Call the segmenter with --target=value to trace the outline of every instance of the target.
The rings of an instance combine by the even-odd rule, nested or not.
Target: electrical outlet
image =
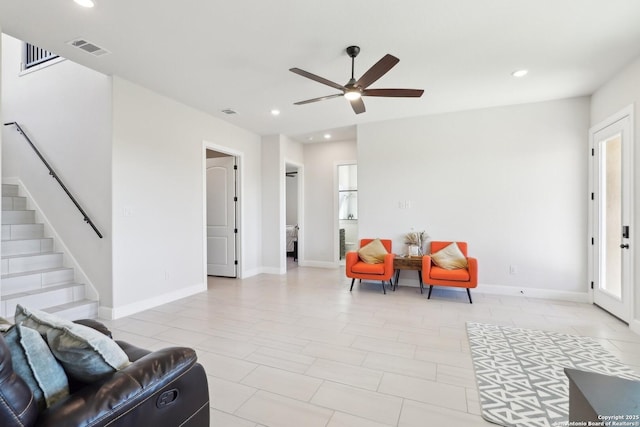
[[[517,273],[517,266],[513,265],[510,265],[509,269],[509,273],[512,275],[518,274]]]

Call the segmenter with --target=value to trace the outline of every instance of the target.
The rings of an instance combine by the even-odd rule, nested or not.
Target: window
[[[24,70],[28,70],[39,65],[52,60],[58,58],[58,55],[36,46],[25,42],[24,45],[24,56],[23,60],[24,66]]]

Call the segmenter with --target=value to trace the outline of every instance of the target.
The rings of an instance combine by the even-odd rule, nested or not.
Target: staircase
[[[98,302],[85,299],[85,285],[75,282],[75,269],[63,266],[63,253],[54,251],[53,239],[44,236],[44,225],[35,223],[35,211],[27,209],[26,197],[19,197],[19,189],[18,185],[2,184],[2,222],[1,237],[0,314],[12,319],[17,303],[29,308],[39,309],[72,320],[80,318],[97,318]]]

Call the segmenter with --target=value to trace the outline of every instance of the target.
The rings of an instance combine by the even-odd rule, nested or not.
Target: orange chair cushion
[[[434,279],[455,281],[466,282],[470,281],[470,275],[468,269],[462,269],[448,270],[434,265],[431,267],[430,278]]]
[[[351,271],[355,273],[366,274],[372,274],[383,275],[385,272],[384,264],[370,264],[363,262],[358,262],[352,266]]]

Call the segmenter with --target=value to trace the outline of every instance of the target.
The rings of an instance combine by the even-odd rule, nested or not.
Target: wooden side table
[[[394,262],[393,266],[395,271],[394,278],[393,290],[395,290],[398,284],[399,278],[400,270],[417,270],[418,272],[421,295],[423,292],[423,284],[421,271],[422,269],[422,256],[404,256],[396,255],[394,258]]]

